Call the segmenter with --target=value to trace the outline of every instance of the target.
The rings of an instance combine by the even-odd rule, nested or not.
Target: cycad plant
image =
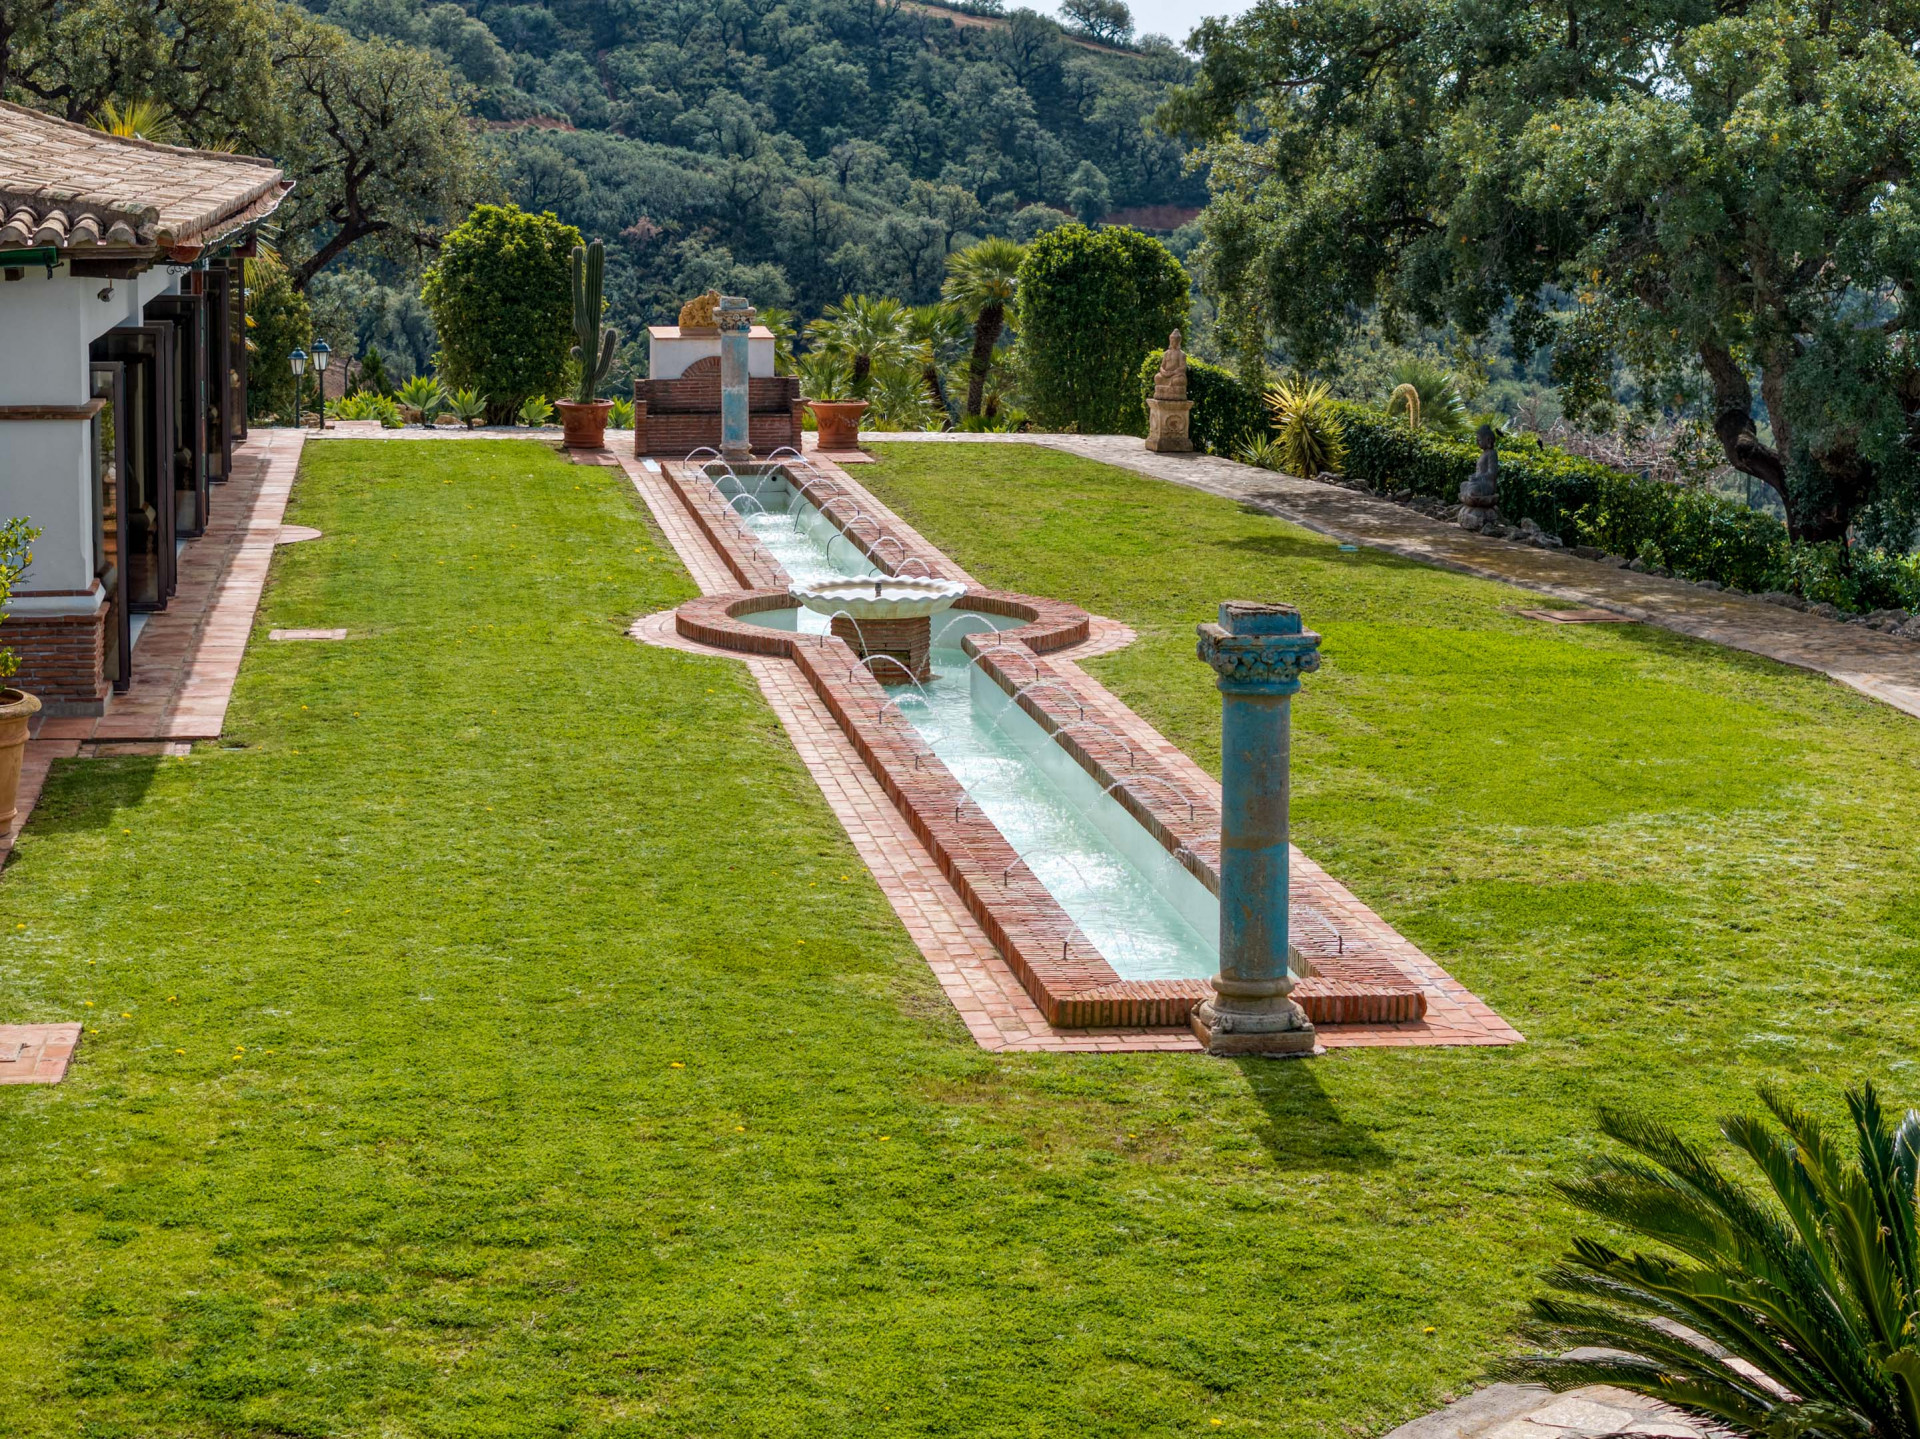
[[[487,398],[479,394],[474,387],[468,386],[454,391],[447,399],[447,409],[470,430],[486,418]]]
[[[945,300],[972,318],[973,340],[968,365],[968,389],[965,412],[969,417],[983,414],[984,394],[996,346],[1018,294],[1017,274],[1025,252],[1024,247],[1008,239],[991,237],[948,256],[948,275],[942,291]]]
[[[438,381],[428,376],[415,374],[398,388],[395,397],[401,406],[419,412],[423,424],[431,426],[446,403],[446,396]]]
[[[1467,408],[1456,376],[1442,365],[1416,358],[1409,358],[1396,363],[1391,372],[1393,387],[1388,397],[1387,410],[1389,416],[1404,409],[1412,429],[1424,429],[1444,436],[1458,437],[1468,433]]]
[[[1266,401],[1275,424],[1274,444],[1280,470],[1309,479],[1324,471],[1339,473],[1345,464],[1344,430],[1335,411],[1332,394],[1324,381],[1290,378],[1275,383],[1267,392]]]
[[[598,238],[589,245],[573,247],[572,257],[573,328],[578,342],[570,351],[579,371],[577,402],[584,405],[595,402],[598,389],[611,371],[619,332],[602,326],[603,309],[604,246]]]
[[[809,336],[820,350],[846,362],[850,371],[849,388],[853,399],[867,399],[874,366],[900,362],[908,357],[907,312],[897,299],[862,295],[844,297],[838,306],[828,306],[809,328]]]
[[[1753,1115],[1723,1119],[1720,1134],[1757,1167],[1770,1195],[1741,1182],[1663,1124],[1603,1111],[1600,1129],[1633,1152],[1590,1177],[1557,1186],[1575,1204],[1658,1245],[1661,1251],[1622,1253],[1601,1240],[1581,1237],[1548,1282],[1570,1297],[1535,1300],[1532,1335],[1550,1347],[1593,1346],[1619,1353],[1589,1358],[1518,1357],[1497,1367],[1505,1376],[1564,1389],[1601,1382],[1656,1397],[1755,1435],[1828,1439],[1916,1439],[1920,1434],[1920,1225],[1916,1221],[1916,1180],[1920,1178],[1920,1114],[1910,1110],[1892,1126],[1872,1085],[1846,1092],[1855,1135],[1852,1147],[1770,1084],[1758,1092],[1785,1134]]]

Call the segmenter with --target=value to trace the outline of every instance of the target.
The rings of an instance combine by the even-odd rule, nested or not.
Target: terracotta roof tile
[[[271,160],[191,149],[114,136],[5,102],[0,102],[0,249],[52,245],[65,248],[97,244],[162,246],[215,240],[240,224],[270,213],[290,186]]]

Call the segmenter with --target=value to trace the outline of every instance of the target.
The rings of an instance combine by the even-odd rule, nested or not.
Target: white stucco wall
[[[44,533],[35,546],[33,564],[16,589],[12,606],[16,614],[92,613],[102,600],[95,578],[89,424],[79,420],[0,421],[0,518],[26,514]],[[0,407],[36,405],[79,406],[90,400],[89,347],[93,340],[118,325],[139,323],[143,305],[179,286],[163,267],[127,280],[76,279],[60,268],[50,280],[43,268],[28,268],[25,278],[0,285]]]
[[[720,347],[718,334],[683,336],[677,326],[654,326],[649,329],[649,377],[656,379],[677,379],[698,359],[719,356]],[[749,330],[749,378],[762,378],[775,376],[775,345],[772,331],[757,325]]]

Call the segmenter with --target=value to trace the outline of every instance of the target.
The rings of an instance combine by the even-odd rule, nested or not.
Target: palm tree
[[[981,415],[984,390],[994,351],[1017,295],[1017,275],[1025,248],[1012,240],[991,237],[948,256],[948,276],[943,288],[943,298],[973,318],[973,345],[969,364],[966,415]]]
[[[1660,1123],[1610,1112],[1600,1115],[1601,1130],[1634,1152],[1591,1177],[1556,1186],[1576,1205],[1659,1244],[1662,1252],[1623,1254],[1597,1239],[1581,1238],[1548,1282],[1573,1299],[1538,1298],[1531,1332],[1546,1346],[1590,1345],[1620,1353],[1587,1358],[1518,1357],[1495,1367],[1504,1376],[1563,1389],[1601,1382],[1656,1397],[1751,1433],[1823,1439],[1920,1439],[1920,1223],[1916,1223],[1916,1179],[1920,1177],[1920,1114],[1910,1110],[1891,1128],[1872,1085],[1845,1094],[1857,1137],[1851,1161],[1835,1135],[1769,1084],[1759,1094],[1786,1134],[1749,1115],[1722,1120],[1720,1134],[1754,1163],[1771,1191],[1771,1202]]]
[[[820,350],[851,365],[851,392],[854,399],[865,399],[871,386],[871,373],[875,364],[900,363],[908,357],[906,309],[895,299],[860,296],[845,296],[839,306],[827,306],[821,317],[809,326],[808,334]]]
[[[945,415],[950,409],[941,370],[958,355],[965,344],[971,326],[965,315],[946,303],[912,306],[908,312],[908,338],[913,356],[919,362],[921,379],[933,404]]]
[[[109,98],[103,105],[93,121],[93,128],[124,138],[139,138],[157,143],[175,145],[182,143],[183,136],[178,121],[162,103],[151,99],[134,100],[123,105]]]
[[[783,308],[765,307],[757,311],[757,321],[773,334],[775,345],[775,374],[785,376],[795,374],[793,346],[796,331],[792,311]]]

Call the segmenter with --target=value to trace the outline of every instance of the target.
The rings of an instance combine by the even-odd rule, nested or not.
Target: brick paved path
[[[863,433],[862,442],[1031,443],[1238,501],[1333,538],[1381,549],[1413,560],[1511,584],[1573,602],[1605,608],[1645,623],[1817,672],[1914,716],[1920,717],[1920,644],[1739,596],[1703,590],[1680,581],[1605,567],[1568,554],[1477,536],[1381,499],[1208,456],[1154,454],[1136,437],[1035,434]]]

